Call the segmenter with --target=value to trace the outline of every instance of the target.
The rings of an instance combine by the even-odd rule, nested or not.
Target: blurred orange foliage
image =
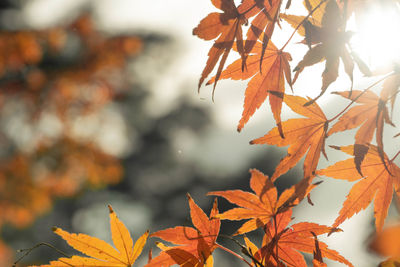
[[[116,184],[122,179],[122,168],[118,159],[102,150],[91,138],[79,138],[73,131],[73,125],[78,117],[97,113],[116,97],[122,95],[129,87],[124,74],[128,62],[142,50],[142,40],[134,36],[107,36],[96,29],[89,14],[84,14],[68,25],[42,30],[6,31],[0,32],[0,123],[6,126],[0,128],[0,145],[6,152],[0,154],[0,227],[7,223],[17,227],[25,227],[34,221],[35,217],[50,209],[54,198],[72,196],[87,186],[99,188],[108,184]],[[11,255],[6,246],[0,243],[0,261]],[[11,130],[16,117],[23,117],[23,127]],[[57,124],[58,130],[54,130],[51,124],[43,127],[43,118],[50,118]]]

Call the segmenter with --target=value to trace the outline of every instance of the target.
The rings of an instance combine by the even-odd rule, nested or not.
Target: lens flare
[[[373,69],[387,68],[394,64],[400,64],[400,6],[398,2],[389,6],[384,3],[378,3],[370,6],[366,14],[355,18],[356,32],[351,41],[351,45],[354,51]]]

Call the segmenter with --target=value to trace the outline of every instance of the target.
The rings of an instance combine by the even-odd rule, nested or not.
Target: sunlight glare
[[[400,36],[399,32],[400,26],[400,7],[398,2],[392,6],[385,6],[383,3],[379,4],[371,5],[366,14],[360,18],[357,18],[357,30],[351,41],[351,45],[353,49],[371,68],[373,70],[390,67],[396,63],[400,63]]]

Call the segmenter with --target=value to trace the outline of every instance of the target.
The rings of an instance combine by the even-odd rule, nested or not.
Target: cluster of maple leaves
[[[154,258],[150,249],[145,267],[167,266],[178,265],[188,267],[213,266],[214,262],[212,254],[215,249],[219,248],[231,253],[242,260],[250,266],[262,267],[267,266],[307,266],[304,256],[300,252],[313,254],[313,267],[328,266],[323,262],[323,258],[334,260],[349,266],[354,266],[336,251],[328,248],[326,244],[318,240],[318,235],[329,234],[342,230],[338,228],[307,222],[291,224],[292,216],[292,208],[302,200],[316,185],[302,182],[286,190],[278,197],[277,190],[270,178],[257,170],[251,170],[250,186],[254,193],[237,190],[209,192],[209,195],[220,196],[240,207],[219,214],[217,198],[208,217],[188,193],[188,198],[191,219],[194,227],[178,226],[158,231],[151,234],[147,230],[134,244],[129,231],[116,215],[111,206],[109,206],[111,231],[114,247],[100,239],[83,234],[72,234],[56,227],[52,228],[54,232],[65,240],[69,245],[89,257],[79,256],[66,256],[42,266],[49,267],[74,266],[78,267],[91,266],[105,267],[118,266],[132,266],[140,255],[149,237],[156,237],[175,245],[169,246],[157,241],[157,246],[161,251],[159,255]],[[244,245],[236,240],[247,259],[226,248],[217,242],[222,220],[238,220],[249,219],[237,231],[234,235],[245,234],[261,227],[264,233],[261,245],[257,245],[244,235]],[[398,239],[400,235],[400,227],[390,227],[376,237],[371,244],[371,248],[384,255],[393,257],[382,263],[394,267],[400,256]]]
[[[251,170],[250,186],[253,192],[234,190],[209,192],[208,195],[221,197],[238,206],[219,214],[216,199],[209,217],[197,206],[192,198],[188,196],[191,217],[194,227],[179,226],[142,235],[134,245],[127,229],[118,219],[110,206],[111,229],[114,248],[100,240],[81,234],[70,234],[58,228],[53,230],[73,247],[91,257],[64,257],[43,266],[131,266],[141,252],[149,236],[160,238],[175,245],[156,244],[162,251],[154,258],[150,252],[147,266],[213,266],[212,252],[217,248],[227,251],[252,266],[308,266],[301,252],[313,254],[313,266],[325,266],[324,257],[350,266],[354,266],[337,252],[328,248],[326,244],[318,240],[318,236],[340,231],[339,225],[374,202],[374,215],[377,235],[370,245],[373,250],[389,258],[381,266],[398,266],[400,262],[400,226],[383,228],[393,196],[400,197],[400,169],[394,162],[400,151],[391,158],[384,152],[383,133],[386,124],[394,126],[391,118],[400,84],[400,74],[397,67],[379,75],[369,69],[348,44],[352,34],[346,31],[346,22],[351,15],[358,12],[367,1],[305,0],[304,5],[308,12],[305,16],[290,15],[290,0],[283,6],[283,0],[242,0],[238,7],[233,0],[211,0],[212,4],[223,12],[214,12],[206,16],[194,30],[193,34],[204,40],[214,40],[198,85],[200,89],[215,68],[217,74],[205,83],[214,85],[214,91],[218,81],[223,79],[249,80],[245,93],[243,113],[236,130],[241,131],[258,108],[268,99],[277,126],[262,137],[252,140],[250,144],[263,144],[288,147],[287,155],[281,160],[271,178],[256,170]],[[317,175],[355,182],[342,206],[338,216],[330,227],[309,222],[291,224],[292,209],[307,196],[319,184],[312,182]],[[351,81],[351,90],[333,93],[347,100],[349,104],[331,119],[327,118],[317,101],[338,77],[341,60]],[[292,37],[279,50],[271,40],[275,29],[282,21],[287,21],[294,29],[294,33],[304,36],[303,44],[310,48],[292,70],[290,65],[291,55],[285,49]],[[321,92],[313,99],[286,93],[286,89],[292,87],[304,69],[325,60],[325,68],[322,74]],[[325,169],[317,170],[321,154],[327,158],[325,143],[328,137],[336,133],[357,128],[353,145],[331,147],[351,156],[347,159],[337,162]],[[220,229],[220,220],[246,220],[233,236],[243,235],[244,244],[240,244],[243,256],[234,253],[217,242]],[[300,182],[278,195],[274,182],[296,165],[304,157],[303,178]],[[377,76],[377,81],[366,88],[353,90],[353,73],[355,64],[365,76]],[[280,118],[283,104],[302,117],[285,121]],[[244,235],[257,229],[262,231],[262,243],[258,246]],[[239,59],[224,67],[231,50],[239,53]],[[370,90],[374,86],[381,86],[379,96]],[[247,31],[244,39],[243,30]]]

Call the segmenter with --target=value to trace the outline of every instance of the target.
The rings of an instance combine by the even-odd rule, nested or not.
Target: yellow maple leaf
[[[132,266],[133,264],[141,253],[149,235],[148,230],[133,244],[132,238],[127,228],[117,216],[109,204],[110,218],[110,222],[112,238],[115,248],[104,241],[94,237],[84,234],[79,234],[69,233],[59,228],[55,227],[53,231],[60,236],[73,248],[85,254],[90,257],[73,256],[69,258],[64,257],[60,258],[56,261],[52,261],[47,265],[40,265],[43,267],[60,267],[65,266],[84,267],[103,267]]]

